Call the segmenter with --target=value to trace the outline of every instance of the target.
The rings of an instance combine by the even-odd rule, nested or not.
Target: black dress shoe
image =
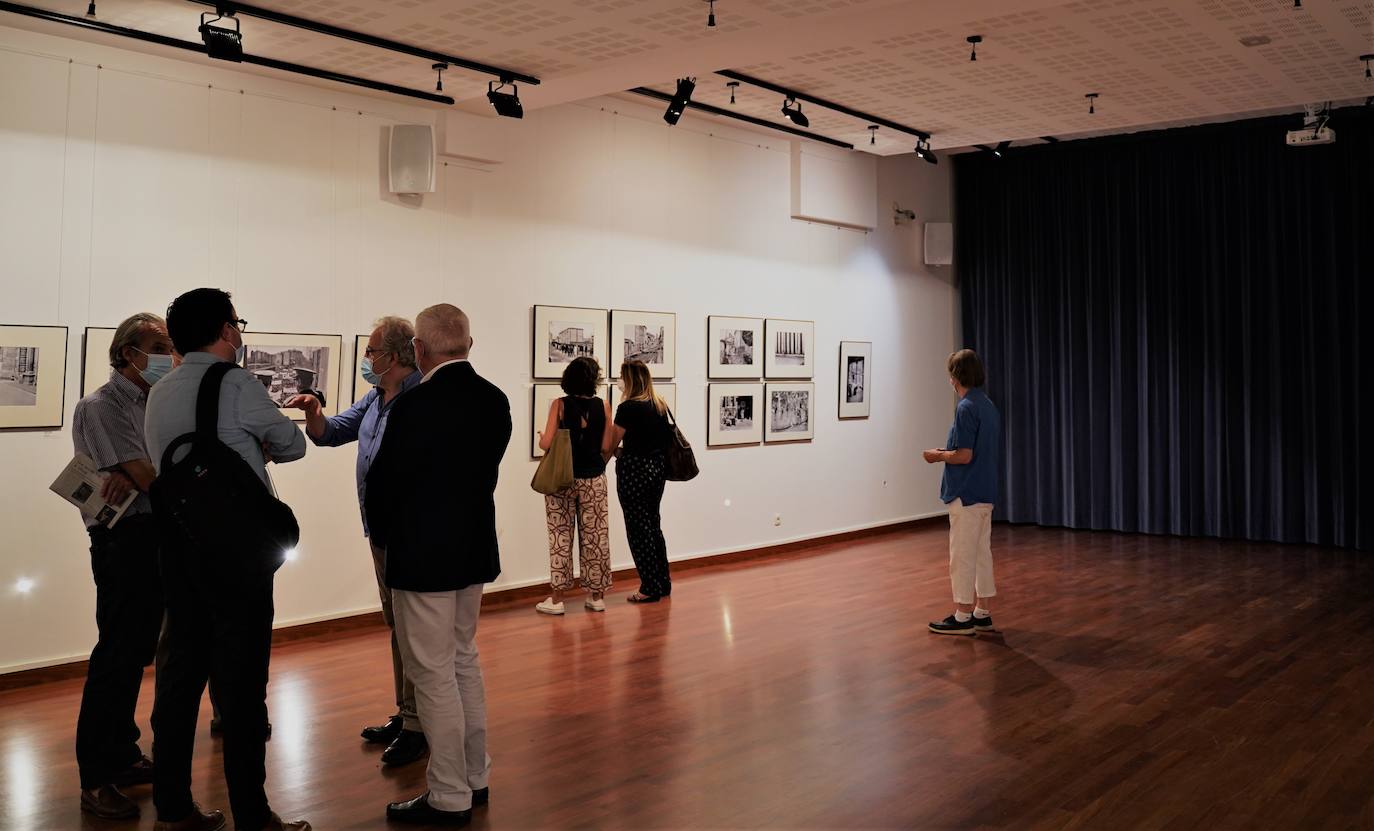
[[[473,790],[472,803],[474,807],[489,804],[489,788]]]
[[[112,783],[117,787],[128,787],[152,783],[154,769],[152,760],[145,755],[115,776]]]
[[[385,724],[365,727],[361,732],[361,737],[367,742],[389,746],[403,729],[404,721],[401,715],[394,715],[388,719]]]
[[[428,792],[406,802],[387,804],[387,819],[396,821],[415,824],[456,827],[468,825],[471,821],[472,813],[471,809],[460,811],[446,811],[433,808],[427,803]]]
[[[402,730],[382,754],[381,759],[383,764],[390,767],[404,766],[420,759],[428,753],[428,744],[423,732],[419,731]]]
[[[113,785],[104,785],[94,789],[81,791],[81,811],[103,819],[133,819],[138,817],[140,813],[138,806]]]

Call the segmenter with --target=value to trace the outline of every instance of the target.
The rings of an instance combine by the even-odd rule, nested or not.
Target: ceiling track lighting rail
[[[855,149],[852,144],[826,136],[769,121],[715,106],[687,100],[684,107],[719,116],[749,123],[754,125],[847,149]],[[638,87],[626,91],[631,93],[651,98],[671,104],[675,96],[645,87]]]
[[[207,45],[111,24],[83,17],[74,16],[0,0],[0,11],[80,28],[207,55]],[[451,97],[408,88],[369,79],[255,55],[242,54],[241,62],[398,95],[451,105],[455,102]]]
[[[517,82],[533,85],[541,83],[538,78],[501,67],[437,52],[388,39],[330,25],[284,13],[249,5],[223,0],[189,0],[194,3],[230,10],[233,14],[251,17],[395,52],[425,59],[435,63],[445,63],[452,67],[457,67],[496,77],[504,83]]]
[[[796,91],[771,82],[746,75],[732,70],[718,70],[718,75],[777,93],[789,98],[849,116],[856,119],[928,140],[930,136],[929,132],[910,127],[891,120],[859,111],[841,104]]]

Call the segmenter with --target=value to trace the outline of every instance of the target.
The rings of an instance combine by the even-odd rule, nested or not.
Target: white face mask
[[[246,352],[246,348],[242,337],[242,333],[238,333],[237,336],[240,342],[235,351],[235,363],[240,365],[244,364]],[[238,332],[236,326],[234,331]]]

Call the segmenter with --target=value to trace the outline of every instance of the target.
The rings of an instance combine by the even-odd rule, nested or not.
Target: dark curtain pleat
[[[1283,135],[1301,121],[1293,116],[1031,147],[996,158],[983,152],[955,157],[957,257],[966,345],[980,352],[988,369],[988,392],[1004,414],[1005,469],[998,518],[1068,527],[1370,547],[1372,456],[1363,407],[1367,386],[1370,279],[1374,279],[1374,107],[1338,110],[1331,121],[1339,140],[1330,146],[1287,148]]]

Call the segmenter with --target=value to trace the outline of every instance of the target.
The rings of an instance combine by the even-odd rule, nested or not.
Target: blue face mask
[[[135,347],[133,348],[148,359],[146,368],[139,370],[139,374],[150,386],[154,385],[171,371],[173,367],[173,360],[171,355],[155,354],[149,354]]]
[[[378,375],[375,371],[372,359],[366,355],[362,360],[360,367],[362,376],[366,382],[374,386],[379,386],[382,382],[382,378],[390,369]]]
[[[240,333],[240,344],[236,347],[235,354],[235,363],[241,366],[244,365],[246,353],[246,348]]]

